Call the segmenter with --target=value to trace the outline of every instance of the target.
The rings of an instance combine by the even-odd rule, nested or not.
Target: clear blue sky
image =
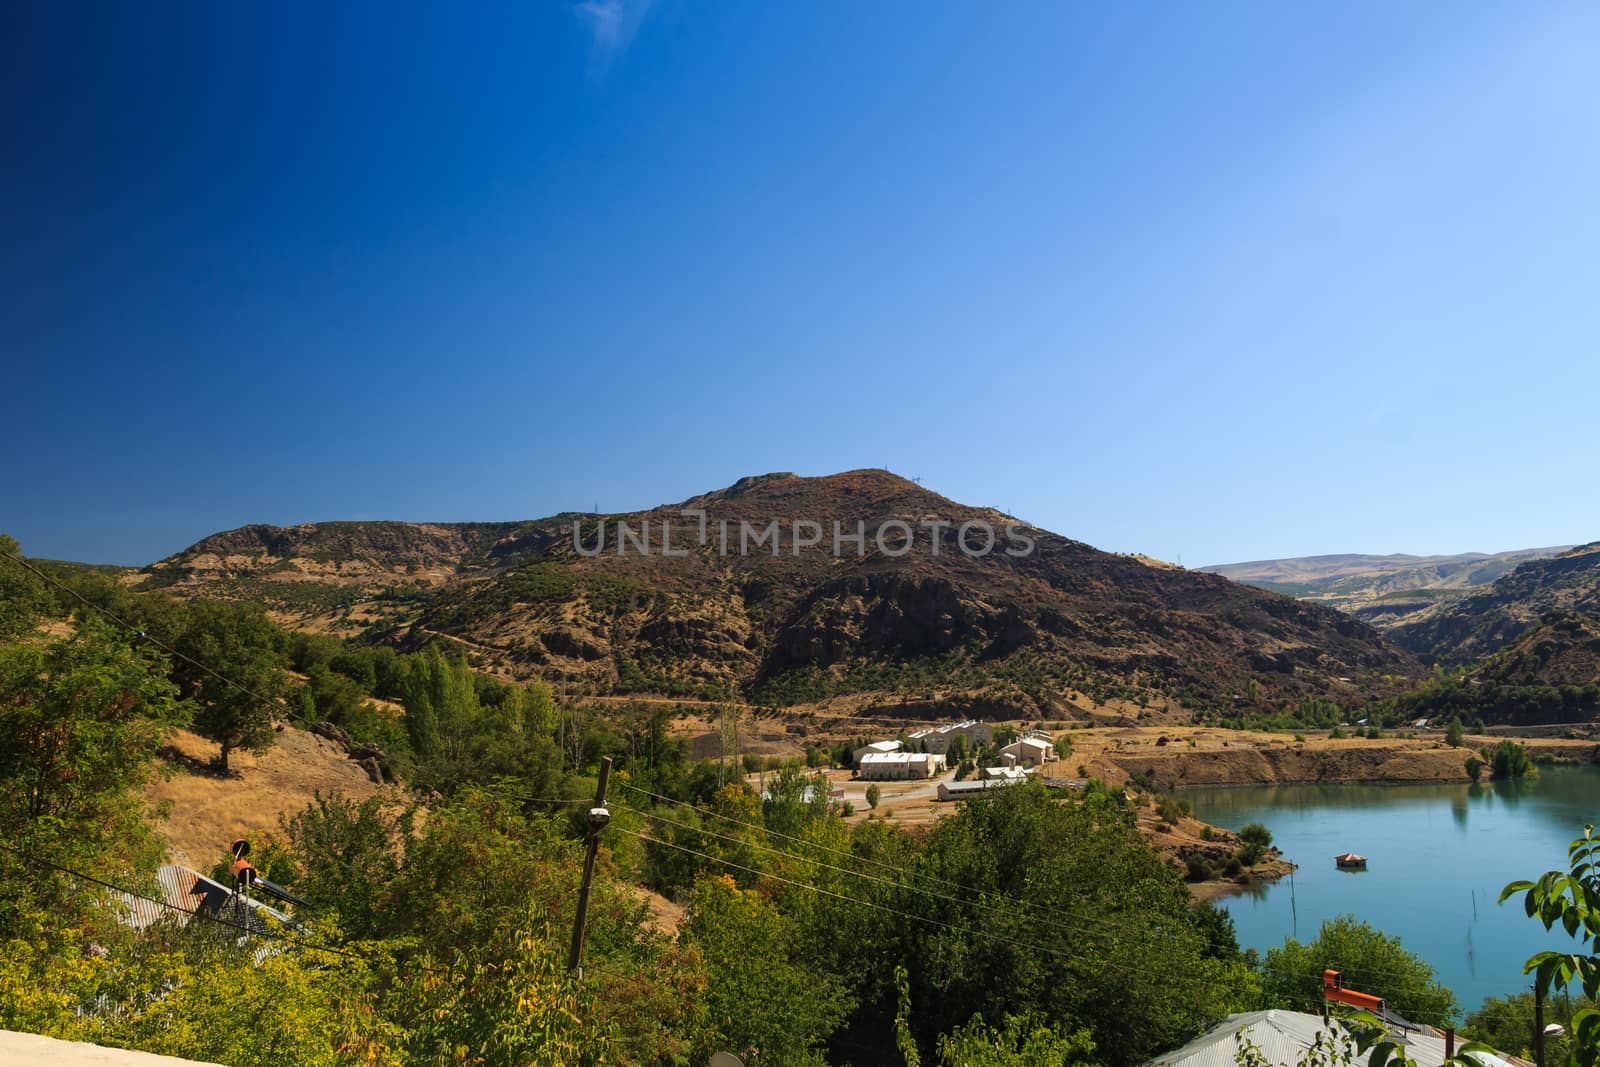
[[[1600,7],[1573,4],[1113,4],[546,2],[427,11],[402,5],[67,4],[11,4],[0,18],[0,447],[0,525],[35,555],[143,564],[222,527],[346,518],[499,519],[670,502],[756,472],[886,466],[964,502],[992,504],[1094,545],[1199,563],[1326,552],[1491,550],[1600,539],[1600,119]]]

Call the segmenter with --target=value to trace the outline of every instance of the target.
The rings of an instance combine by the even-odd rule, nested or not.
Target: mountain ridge
[[[846,697],[871,704],[1044,717],[1178,718],[1318,698],[1354,703],[1418,673],[1416,659],[1350,616],[1196,572],[1096,549],[989,508],[963,505],[886,471],[867,469],[813,478],[781,472],[749,477],[674,504],[617,515],[570,513],[517,523],[340,523],[246,527],[214,534],[144,570],[142,582],[176,594],[259,598],[288,624],[411,647],[442,637],[470,648],[498,674],[543,677],[570,693],[659,693],[793,705]]]

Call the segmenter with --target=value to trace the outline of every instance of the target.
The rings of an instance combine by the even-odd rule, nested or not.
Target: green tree
[[[1446,730],[1446,742],[1451,747],[1461,747],[1464,741],[1465,732],[1459,719],[1452,719]]]
[[[870,784],[865,791],[865,797],[870,809],[877,809],[881,796],[881,789],[875,784]]]
[[[406,850],[416,843],[414,809],[395,811],[382,797],[372,796],[358,803],[341,796],[324,797],[318,794],[313,803],[280,823],[298,866],[292,888],[319,908],[336,913],[343,932],[354,938],[382,937],[393,928],[388,898],[400,874]]]
[[[275,721],[288,688],[283,656],[277,645],[283,633],[269,620],[261,606],[228,602],[198,601],[189,604],[183,616],[183,630],[172,644],[180,655],[172,672],[184,696],[193,699],[198,707],[192,723],[196,732],[219,745],[217,765],[224,773],[230,769],[229,756],[234,750],[263,753],[276,742]]]
[[[1531,1060],[1534,1052],[1532,1037],[1536,1015],[1534,993],[1526,991],[1506,996],[1486,998],[1481,1006],[1467,1016],[1462,1028],[1464,1035],[1507,1053]],[[1569,1037],[1572,1032],[1575,1012],[1595,1009],[1596,1003],[1583,995],[1575,996],[1552,996],[1544,1006],[1545,1022],[1561,1024]],[[1565,1036],[1546,1040],[1546,1063],[1568,1062],[1571,1054],[1570,1040]]]
[[[1107,796],[1063,804],[1042,786],[1027,783],[969,800],[930,830],[918,854],[900,864],[912,885],[925,878],[930,893],[882,889],[882,903],[947,924],[936,929],[891,921],[887,930],[852,935],[866,941],[861,960],[841,959],[841,974],[890,953],[905,961],[918,1014],[913,1024],[922,1047],[933,1048],[937,1037],[967,1023],[975,1012],[1003,1030],[1006,1016],[1036,1013],[1068,1033],[1087,1029],[1107,1063],[1134,1063],[1182,1041],[1225,1015],[1255,1003],[1256,981],[1237,954],[1226,960],[1212,954],[1216,944],[1201,927],[1182,877],[1145,844],[1130,813]],[[852,1028],[852,1032],[885,1031],[892,1022],[891,991],[863,990],[879,1014]],[[963,886],[959,898],[936,887]],[[1002,908],[982,906],[998,899],[1009,902]]]
[[[159,853],[145,820],[140,789],[153,771],[153,758],[167,731],[182,721],[186,710],[176,699],[175,688],[165,679],[165,660],[147,646],[134,647],[93,616],[88,616],[70,638],[47,643],[38,640],[0,646],[0,820],[8,843],[61,863],[82,863],[106,872],[148,870]],[[21,901],[20,885],[55,883],[8,857],[0,859],[0,889],[10,884],[18,893],[0,892],[0,913]]]
[[[936,1043],[941,1067],[1075,1067],[1097,1063],[1093,1038],[1086,1029],[1067,1032],[1040,1017],[1007,1015],[999,1027],[990,1026],[979,1016],[975,1016],[964,1025],[940,1036]]]
[[[700,949],[710,976],[701,1005],[705,1027],[698,1063],[719,1047],[735,1052],[750,1067],[792,1064],[824,1064],[820,1046],[846,1015],[850,1002],[841,982],[821,968],[804,964],[804,954],[796,952],[801,931],[761,891],[740,889],[728,876],[713,876],[698,882],[690,904],[684,936]]]
[[[1483,755],[1489,764],[1493,778],[1499,780],[1508,780],[1535,776],[1537,772],[1524,746],[1508,739],[1503,739],[1497,745],[1483,750]]]
[[[1407,949],[1395,938],[1348,914],[1323,922],[1317,937],[1307,944],[1291,939],[1268,951],[1263,966],[1263,992],[1269,1005],[1297,1010],[1322,998],[1321,976],[1324,969],[1340,970],[1346,987],[1382,997],[1391,1009],[1413,1021],[1443,1026],[1459,1012],[1453,991],[1439,982],[1431,966]]]
[[[50,603],[50,597],[45,582],[20,562],[22,558],[19,544],[9,536],[0,533],[0,641],[26,633],[34,628],[40,615],[46,611]]]
[[[1271,846],[1273,839],[1270,829],[1260,823],[1253,822],[1246,825],[1239,830],[1239,837],[1245,842],[1259,845],[1263,849]]]
[[[1568,870],[1548,870],[1535,881],[1521,880],[1508,884],[1500,895],[1501,902],[1521,892],[1527,916],[1535,918],[1549,931],[1558,924],[1580,947],[1580,952],[1543,951],[1528,958],[1523,973],[1534,973],[1536,987],[1549,1001],[1551,993],[1576,981],[1590,1003],[1600,999],[1600,841],[1590,824],[1568,848]],[[1600,1059],[1600,1012],[1591,1005],[1572,1013],[1570,1060],[1576,1067],[1593,1067]]]

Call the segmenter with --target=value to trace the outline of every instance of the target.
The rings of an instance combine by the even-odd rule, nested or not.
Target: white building
[[[900,751],[902,747],[901,741],[894,739],[874,742],[858,748],[854,750],[853,757],[858,766],[865,755],[873,753],[892,753]]]
[[[1001,758],[1012,757],[1009,762],[1020,766],[1037,767],[1056,759],[1056,753],[1053,742],[1049,738],[1036,735],[1030,735],[1000,749]]]
[[[964,799],[979,795],[991,790],[1019,784],[1019,779],[997,778],[995,779],[971,779],[960,781],[941,781],[937,787],[938,800],[945,802]]]
[[[907,736],[913,747],[919,747],[926,752],[943,754],[948,753],[951,744],[957,736],[966,738],[968,749],[991,742],[993,735],[993,726],[972,720],[929,728],[920,729]]]
[[[945,770],[945,756],[938,754],[893,751],[889,752],[866,752],[857,761],[860,778],[868,780],[930,779]]]
[[[981,779],[988,780],[1020,781],[1026,779],[1033,769],[1008,764],[1004,766],[989,767],[983,768],[980,772]]]

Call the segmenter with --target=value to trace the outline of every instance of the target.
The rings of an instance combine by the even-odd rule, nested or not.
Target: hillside
[[[886,471],[866,470],[816,478],[779,474],[743,479],[731,487],[641,513],[488,524],[327,523],[284,529],[256,526],[217,535],[147,569],[141,583],[173,594],[258,598],[290,625],[415,647],[443,637],[474,653],[483,667],[509,677],[542,676],[569,694],[645,693],[778,704],[810,703],[843,696],[917,716],[958,711],[995,717],[1104,715],[1183,718],[1193,711],[1282,706],[1311,695],[1352,703],[1419,671],[1414,659],[1350,616],[1201,573],[1101,551],[986,509],[958,504]],[[982,555],[962,552],[959,529],[968,522],[996,531],[994,550]],[[832,531],[867,532],[863,551],[846,539],[834,555]],[[974,526],[968,547],[983,546],[982,527]],[[633,535],[619,546],[618,521]],[[906,527],[915,539],[900,553]],[[603,527],[604,551],[592,554]],[[886,523],[881,547],[872,534]]]
[[[1342,554],[1212,565],[1201,569],[1238,582],[1347,610],[1382,630],[1418,619],[1437,604],[1448,603],[1509,573],[1521,562],[1557,556],[1571,546],[1517,550],[1492,554],[1476,553],[1431,556]]]
[[[1576,635],[1581,645],[1583,629],[1600,616],[1600,541],[1571,549],[1553,558],[1527,561],[1489,586],[1440,607],[1420,619],[1395,628],[1390,632],[1396,642],[1422,655],[1449,664],[1462,664],[1500,652],[1541,619],[1564,613],[1590,617],[1590,621],[1580,625]],[[1546,662],[1559,662],[1550,643],[1541,644]],[[1558,628],[1545,637],[1547,642],[1563,639],[1572,633]],[[1526,662],[1518,670],[1527,674]]]

